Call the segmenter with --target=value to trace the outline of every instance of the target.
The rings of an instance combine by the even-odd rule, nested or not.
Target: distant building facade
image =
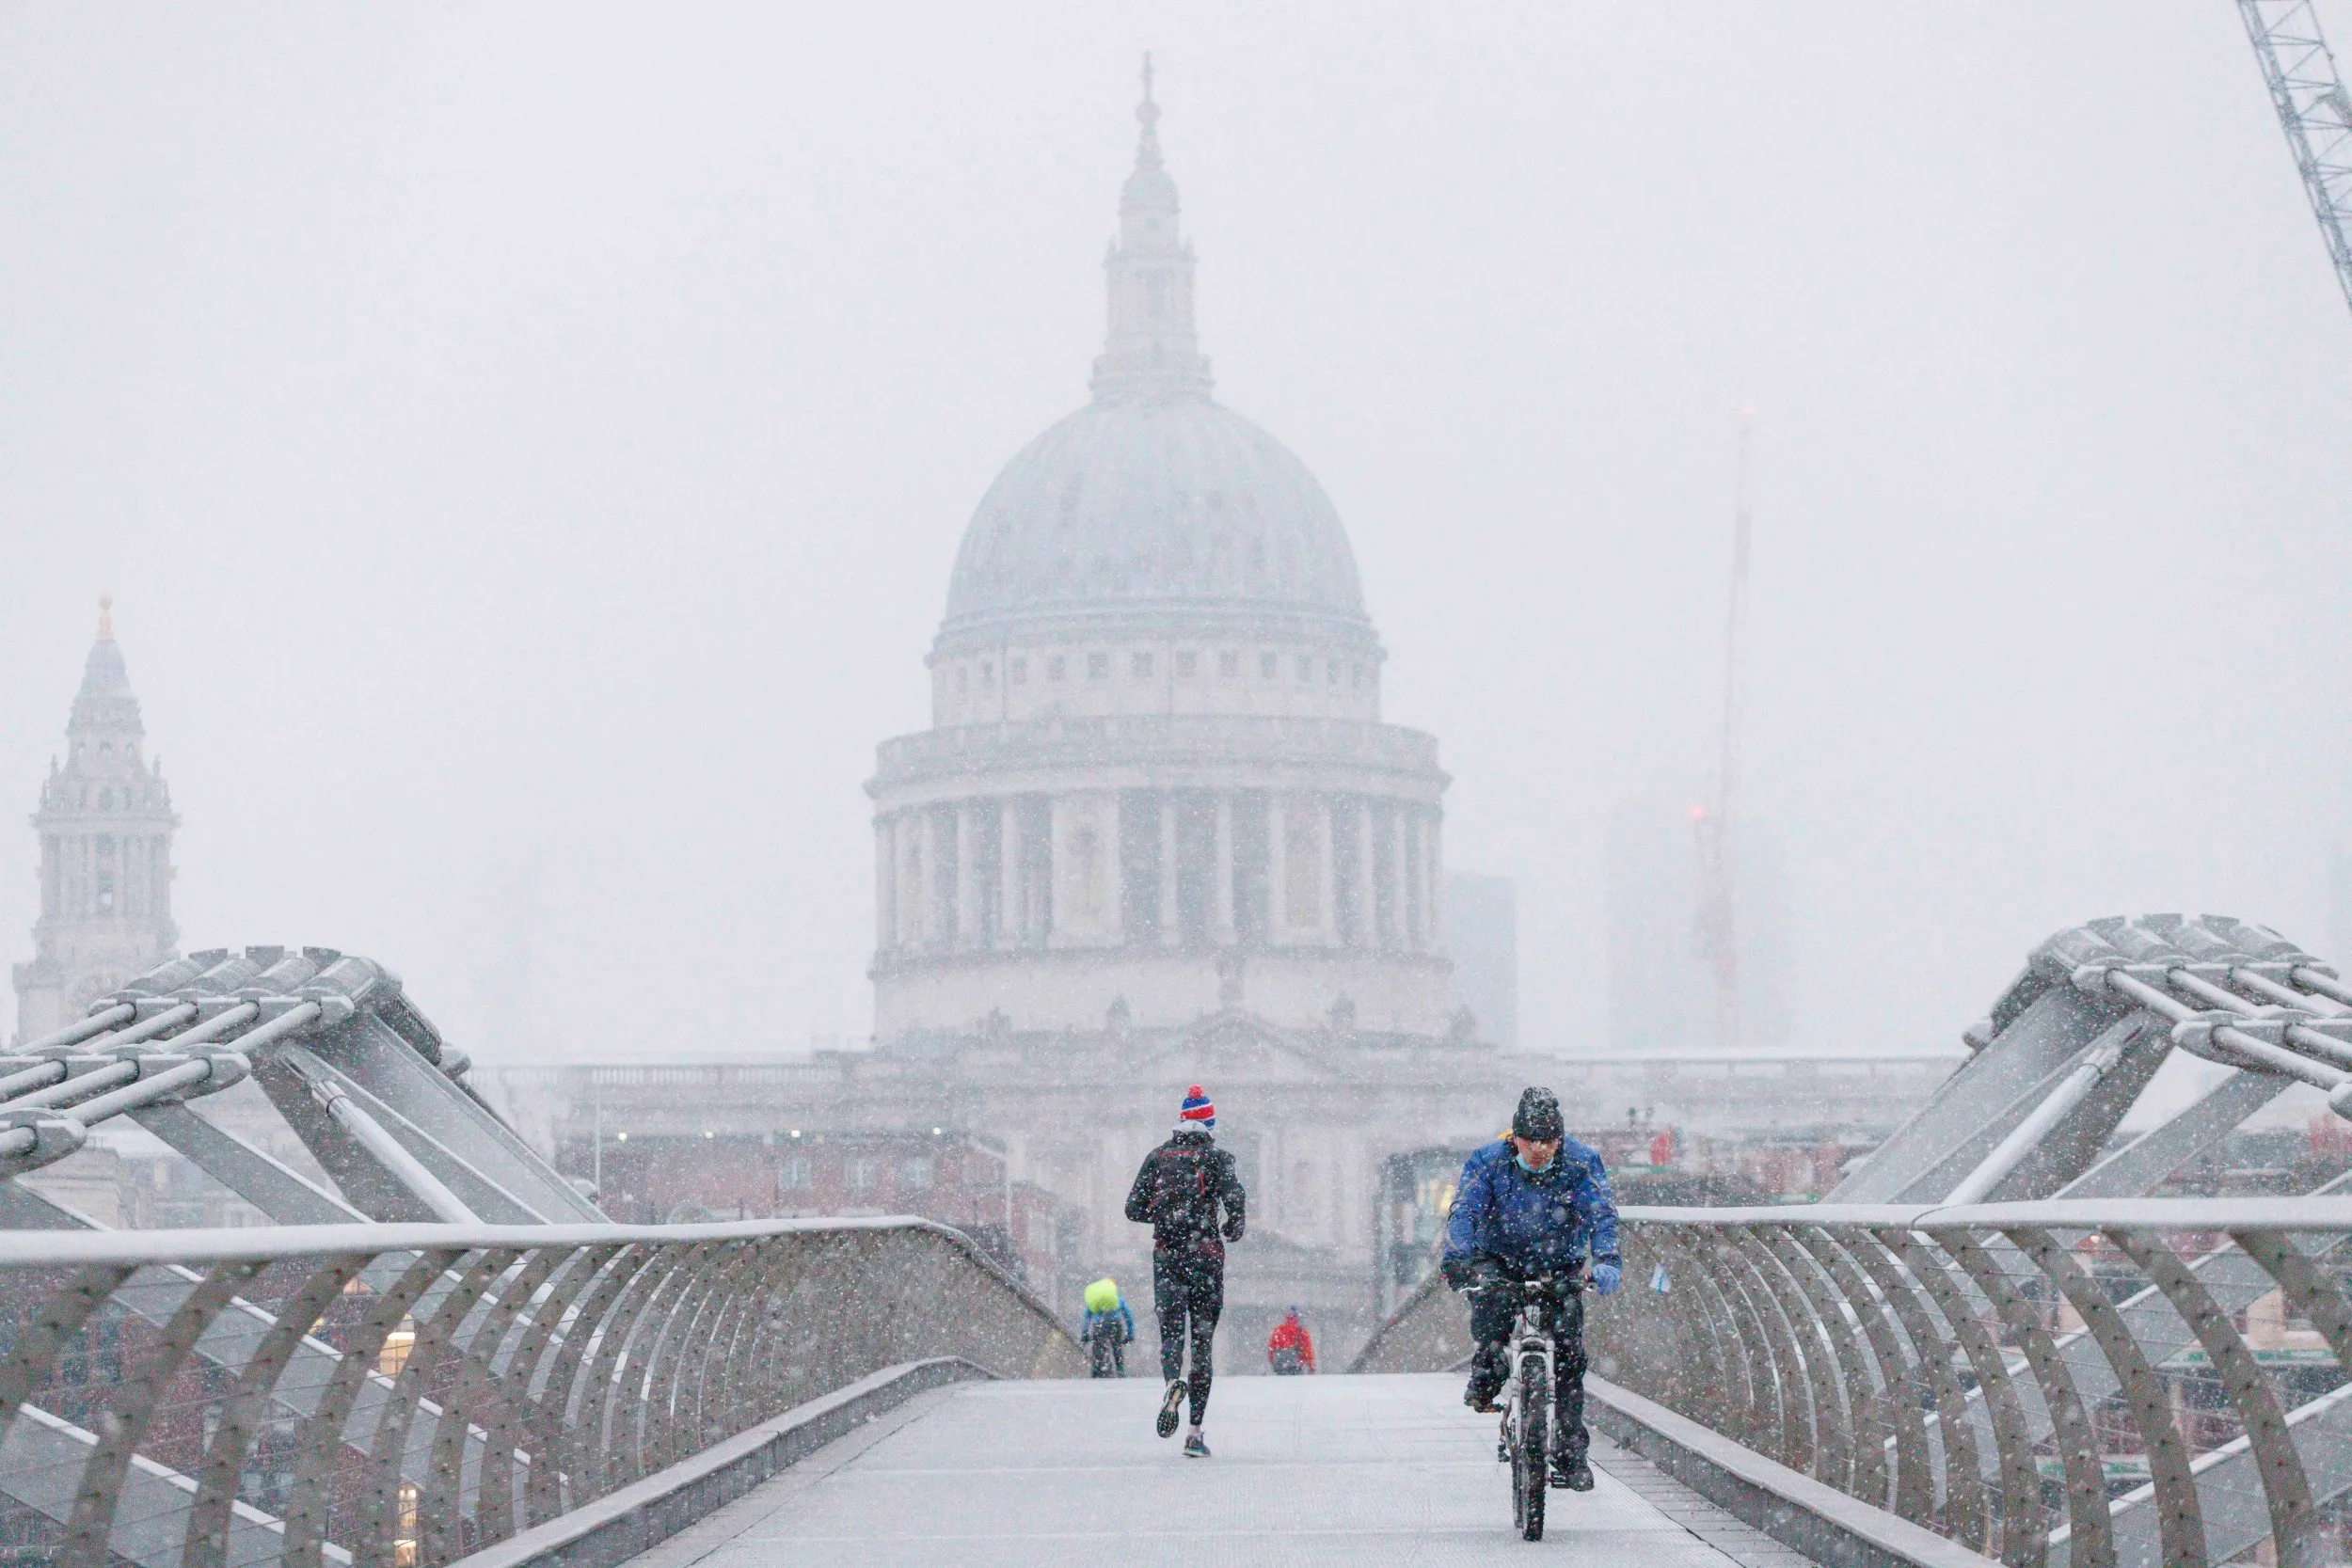
[[[633,1220],[713,1213],[921,1212],[987,1232],[1001,1224],[1026,1276],[1062,1310],[1075,1311],[1075,1286],[1106,1271],[1139,1293],[1149,1277],[1149,1230],[1125,1222],[1120,1209],[1136,1164],[1169,1131],[1185,1084],[1205,1083],[1250,1196],[1250,1236],[1229,1254],[1229,1344],[1259,1343],[1287,1305],[1300,1304],[1339,1361],[1422,1275],[1465,1150],[1498,1136],[1527,1083],[1552,1085],[1574,1132],[1622,1167],[1650,1159],[1663,1138],[1670,1164],[1685,1172],[1742,1171],[1769,1192],[1820,1191],[1757,1162],[1806,1163],[1809,1177],[1878,1145],[1965,1058],[1960,1050],[1817,1059],[1767,1053],[1556,1058],[1449,1044],[1279,1031],[1229,1016],[1187,1030],[969,1041],[931,1053],[885,1049],[776,1062],[512,1068],[476,1073],[477,1087],[568,1176],[601,1176],[607,1210]]]
[[[1452,966],[1451,1002],[1457,1013],[1467,1007],[1476,1036],[1506,1051],[1518,1049],[1518,937],[1515,880],[1509,878],[1465,871],[1448,871],[1446,878],[1447,935]]]
[[[63,765],[54,761],[32,822],[40,843],[40,911],[33,930],[35,957],[13,967],[20,1040],[34,1038],[84,1016],[89,1002],[175,954],[178,932],[171,914],[172,837],[178,824],[160,766],[144,756],[141,715],[111,623],[111,600],[102,598],[99,626],[71,713]]]

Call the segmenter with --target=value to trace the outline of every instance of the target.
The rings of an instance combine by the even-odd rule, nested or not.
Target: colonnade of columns
[[[1324,947],[1432,953],[1441,948],[1442,816],[1433,804],[1379,796],[1320,791],[1173,789],[1082,791],[982,797],[883,811],[876,816],[877,948],[884,953],[972,953],[1047,946]]]

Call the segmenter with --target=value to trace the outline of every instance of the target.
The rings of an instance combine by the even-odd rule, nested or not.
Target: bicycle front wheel
[[[1513,1445],[1514,1518],[1522,1539],[1533,1542],[1542,1539],[1547,1492],[1551,1389],[1547,1385],[1542,1358],[1531,1355],[1523,1360],[1518,1372],[1517,1406],[1519,1423]]]

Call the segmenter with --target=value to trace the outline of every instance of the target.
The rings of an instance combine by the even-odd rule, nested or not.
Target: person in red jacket
[[[1267,1355],[1271,1371],[1276,1375],[1293,1375],[1311,1374],[1316,1370],[1311,1338],[1300,1320],[1298,1307],[1294,1305],[1270,1335],[1267,1346]]]

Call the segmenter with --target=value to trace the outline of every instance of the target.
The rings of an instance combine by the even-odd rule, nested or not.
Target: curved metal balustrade
[[[887,1365],[959,1355],[1002,1376],[1081,1376],[1082,1355],[1047,1308],[952,1231],[919,1220],[755,1222],[698,1227],[354,1225],[204,1232],[0,1233],[0,1555],[12,1561],[213,1568],[268,1562],[413,1568],[446,1562],[580,1506]]]
[[[1651,1286],[1592,1316],[1595,1366],[1603,1375],[1816,1479],[2010,1564],[2199,1564],[2226,1561],[2270,1537],[2283,1564],[2343,1561],[2341,1544],[2321,1510],[2346,1487],[2352,1323],[2346,1290],[2352,1199],[2046,1201],[1938,1209],[1851,1206],[1717,1211],[1630,1210],[1625,1213],[1629,1280]]]

